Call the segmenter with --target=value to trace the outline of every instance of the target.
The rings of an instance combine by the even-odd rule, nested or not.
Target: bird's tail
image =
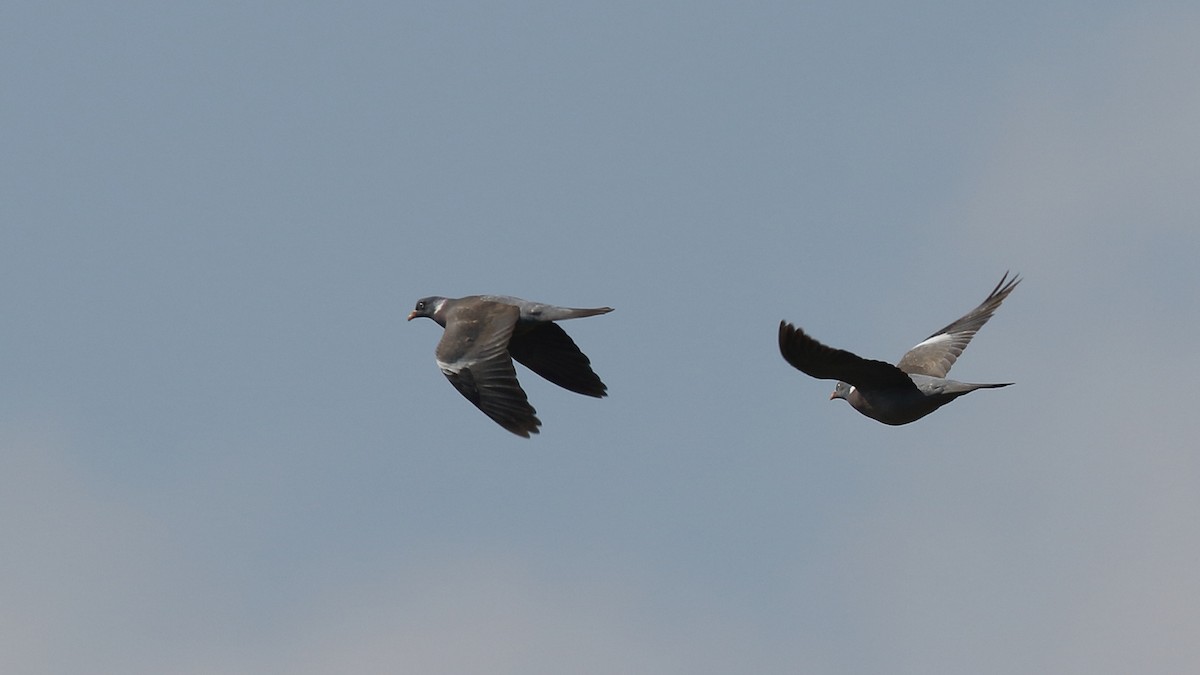
[[[1015,383],[1010,382],[1008,383],[961,383],[964,385],[970,390],[989,388],[1000,388],[1010,386]]]
[[[566,319],[581,318],[605,314],[613,311],[613,309],[608,307],[600,308],[563,308],[566,310],[564,318]]]

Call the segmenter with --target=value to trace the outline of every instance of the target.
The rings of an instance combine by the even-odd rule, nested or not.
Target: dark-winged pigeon
[[[785,321],[781,321],[779,331],[779,347],[785,361],[814,378],[839,380],[830,399],[845,399],[862,414],[889,425],[903,425],[917,420],[958,397],[980,388],[1006,387],[1013,383],[973,384],[946,379],[946,375],[976,333],[989,319],[1020,281],[1016,275],[1010,281],[1006,272],[989,296],[975,309],[932,335],[908,351],[896,365],[862,358],[850,352],[825,346]]]
[[[454,299],[437,296],[421,298],[407,318],[429,317],[446,329],[435,351],[436,361],[442,372],[458,391],[489,417],[513,433],[527,438],[538,431],[541,423],[517,380],[513,363],[514,359],[549,381],[574,392],[599,398],[606,396],[606,386],[594,372],[588,358],[555,321],[599,315],[614,311],[609,307],[581,309],[554,306],[507,296],[480,295]]]

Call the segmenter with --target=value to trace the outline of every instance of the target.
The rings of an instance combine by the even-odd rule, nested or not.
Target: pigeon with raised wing
[[[824,346],[798,328],[782,320],[779,329],[779,348],[784,359],[794,367],[815,378],[839,380],[830,399],[843,398],[862,414],[889,425],[903,425],[921,418],[953,400],[976,389],[1005,387],[1013,383],[975,384],[946,379],[946,375],[979,329],[986,323],[1020,281],[1016,275],[1010,280],[1007,271],[989,296],[975,309],[932,335],[908,351],[896,365],[862,358],[848,351]]]
[[[582,309],[561,307],[528,301],[510,296],[479,295],[460,298],[428,297],[420,299],[407,318],[429,317],[446,329],[435,350],[436,361],[442,372],[457,390],[489,417],[513,433],[527,438],[538,431],[541,423],[516,377],[514,359],[549,381],[571,391],[598,398],[606,396],[606,386],[591,368],[590,361],[555,321],[599,315],[614,311],[609,307]]]

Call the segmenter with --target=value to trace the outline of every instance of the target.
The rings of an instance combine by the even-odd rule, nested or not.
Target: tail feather
[[[965,393],[979,389],[996,388],[1000,388],[1010,386],[1015,383],[1010,382],[1008,383],[957,383],[961,389],[962,393]]]
[[[613,311],[613,308],[604,307],[600,308],[557,308],[562,311],[556,312],[543,312],[543,319],[556,320],[562,320],[589,317],[605,314]],[[546,316],[551,314],[552,317]]]

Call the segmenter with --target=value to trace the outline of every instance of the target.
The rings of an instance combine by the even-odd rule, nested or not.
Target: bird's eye
[[[423,301],[419,301],[416,306],[416,310],[421,310],[425,309],[425,302]]]

